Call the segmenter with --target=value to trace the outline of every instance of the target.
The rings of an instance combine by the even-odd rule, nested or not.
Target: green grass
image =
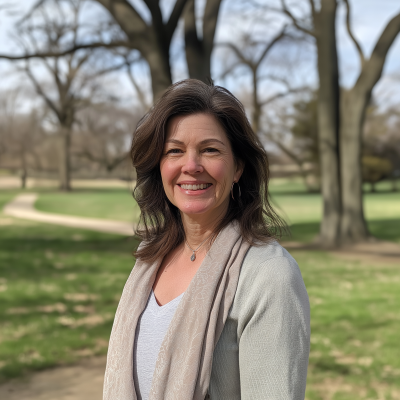
[[[124,221],[131,221],[138,218],[139,214],[139,209],[136,203],[133,199],[130,191],[122,189],[96,189],[92,190],[75,190],[69,193],[51,192],[41,192],[39,198],[35,204],[35,208],[42,211],[67,215],[72,215],[95,218],[119,220]]]
[[[324,252],[294,251],[293,255],[299,263],[310,298],[311,308],[311,346],[307,392],[307,400],[342,399],[398,399],[400,392],[400,367],[399,346],[400,316],[399,312],[400,294],[399,265],[347,260],[331,256]],[[329,387],[337,392],[333,397],[327,397]]]
[[[15,190],[3,190],[5,191],[0,191],[0,214],[1,216],[1,212],[4,206],[5,205],[13,199],[16,195],[20,193],[19,191]]]
[[[0,232],[0,380],[5,380],[22,374],[27,371],[73,362],[84,356],[102,354],[106,352],[112,322],[121,291],[134,262],[132,252],[137,245],[136,241],[119,236],[59,227],[51,225],[18,222],[13,225],[2,226]]]
[[[88,217],[131,221],[138,218],[139,210],[129,191],[120,189],[77,190],[70,193],[46,192],[41,192],[38,200],[35,205],[37,209],[47,212]],[[300,179],[275,179],[270,182],[272,201],[278,212],[289,223],[292,233],[290,240],[305,242],[311,241],[318,233],[322,210],[321,197],[319,193],[307,193]],[[393,193],[387,190],[389,183],[383,182],[378,184],[376,189],[382,191],[375,193],[366,193],[364,197],[365,211],[371,233],[381,239],[394,241],[400,243],[400,192]]]
[[[0,380],[4,380],[31,371],[76,361],[88,355],[105,353],[118,298],[134,262],[131,253],[138,243],[123,237],[16,220],[14,224],[1,224],[6,217],[0,215]],[[312,333],[307,395],[307,400],[357,400],[376,399],[395,400],[400,398],[400,363],[398,339],[400,328],[400,290],[399,265],[364,259],[358,261],[338,257],[325,252],[298,250],[291,252],[299,263],[310,298]],[[48,191],[41,192],[37,207],[45,211],[101,218],[128,220],[134,217],[135,204],[128,192],[121,190],[95,190],[61,194]],[[310,241],[318,231],[320,212],[320,195],[305,193],[300,181],[275,181],[271,186],[273,199],[290,221],[294,240]],[[400,242],[400,193],[390,193],[381,185],[381,192],[365,195],[366,214],[371,232],[379,238]],[[0,192],[0,208],[20,191]]]
[[[278,182],[271,181],[271,192],[272,202],[281,216],[287,221],[290,226],[292,234],[290,240],[305,242],[309,242],[318,234],[322,211],[322,206],[321,195],[318,193],[308,193],[304,190],[304,186],[297,180],[278,180]],[[388,190],[390,182],[381,182],[377,187],[378,192],[374,193],[365,192],[364,197],[364,208],[367,221],[371,234],[381,239],[400,243],[400,192],[392,192]]]

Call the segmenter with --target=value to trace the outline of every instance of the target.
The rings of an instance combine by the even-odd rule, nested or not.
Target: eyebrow
[[[221,144],[225,146],[226,146],[223,142],[217,139],[211,138],[210,139],[206,139],[201,141],[200,144],[202,145],[211,143],[216,142]],[[184,142],[180,141],[176,139],[169,139],[164,143],[172,143],[180,145],[184,145]]]

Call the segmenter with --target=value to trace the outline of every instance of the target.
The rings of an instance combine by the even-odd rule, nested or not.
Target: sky
[[[385,25],[396,13],[400,12],[400,0],[350,0],[352,7],[352,18],[354,35],[358,38],[365,53],[368,57]],[[295,85],[300,85],[305,82],[312,85],[316,85],[317,79],[315,68],[315,51],[310,43],[301,47],[289,46],[281,50],[272,51],[266,62],[272,70],[291,75]],[[27,12],[36,0],[0,0],[0,53],[17,54],[18,50],[11,38],[10,34],[17,34],[14,26],[16,19],[23,13]],[[357,78],[360,64],[354,45],[349,39],[344,24],[344,9],[340,7],[337,27],[338,47],[341,77],[341,84],[346,87],[351,87]],[[389,52],[382,79],[375,88],[374,95],[383,102],[400,101],[400,34]],[[243,31],[254,28],[252,21],[239,13],[232,12],[232,0],[223,0],[219,23],[216,35],[216,42],[222,42],[231,40],[238,41]],[[173,62],[173,79],[178,80],[187,77],[187,72],[182,51],[183,43],[180,25],[175,35],[173,47],[171,50]],[[0,73],[3,78],[0,82],[0,93],[7,88],[12,88],[20,82],[21,77],[15,74],[15,66],[7,61],[0,60]],[[118,86],[117,92],[128,98],[134,96],[134,92],[124,75],[110,77],[108,84],[113,91],[113,85]],[[219,83],[227,86],[234,92],[240,92],[245,90],[249,83],[249,77],[239,71],[237,76]],[[282,22],[282,18],[271,15],[265,25],[260,28],[258,35],[269,37],[279,26]],[[228,59],[231,55],[218,48],[213,59],[213,75],[218,77],[223,67],[222,59]],[[148,80],[146,66],[140,66],[136,72],[143,81]],[[161,0],[164,11],[168,13],[171,7],[171,0]],[[140,0],[131,0],[139,5],[145,17],[145,8]],[[275,91],[276,87],[266,85],[265,91]],[[199,12],[204,4],[204,0],[200,0],[198,4]],[[102,13],[99,8],[95,15]],[[222,57],[217,57],[219,51]]]

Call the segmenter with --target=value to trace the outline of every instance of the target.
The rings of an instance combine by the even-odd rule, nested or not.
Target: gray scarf
[[[250,245],[241,237],[238,222],[232,222],[219,233],[186,291],[176,311],[162,343],[154,372],[149,400],[204,400],[209,386],[214,350],[223,328],[235,295],[241,266]],[[133,349],[135,332],[138,320],[145,307],[162,260],[150,264],[138,260],[135,265],[125,285],[115,318],[110,339],[104,385],[103,400],[137,400],[133,379]]]

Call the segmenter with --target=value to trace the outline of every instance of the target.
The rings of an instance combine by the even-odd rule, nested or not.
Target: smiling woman
[[[181,400],[210,398],[219,400],[252,399],[304,399],[309,347],[309,306],[307,293],[298,267],[294,259],[277,243],[276,238],[284,225],[270,205],[268,187],[269,172],[266,152],[251,128],[241,103],[226,89],[194,80],[185,80],[172,86],[141,121],[134,134],[131,155],[137,174],[137,185],[133,194],[142,212],[136,234],[143,240],[136,254],[137,262],[125,286],[114,322],[109,348],[103,399],[168,399]]]

